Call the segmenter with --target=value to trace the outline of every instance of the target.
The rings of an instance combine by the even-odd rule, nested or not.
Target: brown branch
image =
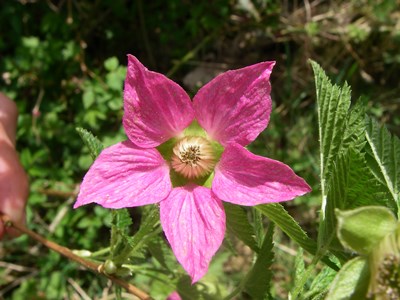
[[[101,265],[85,259],[75,254],[69,249],[58,244],[48,240],[36,233],[27,228],[23,225],[17,222],[11,221],[10,217],[4,214],[0,214],[0,220],[4,222],[5,226],[12,227],[17,230],[28,235],[32,238],[54,251],[55,251],[71,260],[72,260],[82,265],[98,274],[100,274],[108,278],[115,283],[126,289],[129,292],[136,296],[142,300],[150,300],[152,299],[148,294],[131,284],[123,280],[113,276],[108,275],[99,271]]]

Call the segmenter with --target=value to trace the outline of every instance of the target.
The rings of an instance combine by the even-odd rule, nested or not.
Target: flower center
[[[178,173],[189,179],[192,179],[202,177],[211,173],[216,163],[216,158],[211,143],[203,137],[191,136],[187,136],[179,141],[174,147],[171,162],[172,168]]]

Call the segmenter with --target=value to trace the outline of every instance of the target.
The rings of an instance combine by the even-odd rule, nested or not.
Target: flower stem
[[[91,253],[90,257],[95,257],[100,256],[104,254],[106,254],[110,252],[110,247],[107,247],[105,248]]]
[[[23,225],[17,222],[11,221],[10,217],[4,214],[0,214],[0,220],[8,227],[12,227],[17,230],[28,235],[40,243],[52,250],[55,251],[71,260],[72,260],[82,265],[98,274],[100,274],[108,278],[116,284],[124,288],[129,292],[133,294],[142,300],[148,300],[152,299],[149,295],[135,286],[123,280],[113,276],[110,276],[99,271],[101,265],[85,259],[75,254],[69,249],[46,239],[40,235],[34,232],[27,228]]]

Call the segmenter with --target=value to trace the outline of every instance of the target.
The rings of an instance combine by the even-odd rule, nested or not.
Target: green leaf
[[[317,246],[316,242],[309,238],[300,226],[289,214],[281,204],[275,203],[266,204],[255,206],[256,209],[266,216],[273,222],[294,241],[300,245],[303,249],[312,254],[315,255],[317,250]]]
[[[393,232],[397,227],[397,220],[391,211],[387,208],[380,206],[365,206],[353,210],[345,211],[341,211],[337,210],[338,228],[338,236],[343,245],[361,254],[369,254],[376,245],[387,235]]]
[[[337,272],[326,266],[325,265],[322,269],[314,279],[311,284],[309,291],[308,291],[303,295],[303,299],[317,300],[321,300],[326,298],[325,297],[328,291],[328,289],[334,278],[337,273]]]
[[[110,260],[115,264],[115,257],[120,254],[120,253],[126,246],[129,242],[129,238],[127,234],[128,232],[128,228],[132,223],[129,213],[127,209],[115,209],[111,211],[112,218],[111,223],[111,228],[110,251]]]
[[[130,256],[142,256],[143,247],[153,240],[154,236],[158,235],[161,231],[159,224],[159,215],[158,206],[149,206],[142,208],[143,212],[143,219],[140,227],[137,233],[133,236],[128,236],[128,227],[131,223],[127,218],[126,213],[128,213],[125,209],[113,211],[114,216],[111,237],[111,242],[110,259],[118,266],[126,262]]]
[[[127,209],[123,208],[125,209],[120,209],[112,210],[112,224],[119,230],[125,232],[130,225],[132,225],[132,221],[129,213]]]
[[[183,275],[179,280],[177,284],[177,291],[183,300],[200,300],[201,296],[197,288],[199,286],[197,285],[193,285],[192,286],[190,277],[186,275]]]
[[[369,271],[367,259],[360,257],[356,257],[345,264],[338,273],[335,278],[332,284],[328,294],[325,300],[353,300],[366,299],[366,295],[368,287],[369,279]]]
[[[247,277],[247,278],[244,290],[254,299],[271,299],[270,291],[272,276],[271,266],[274,258],[273,247],[273,242],[274,224],[271,222],[263,240],[263,243],[260,250],[255,263],[252,268]]]
[[[346,152],[350,147],[356,150],[362,150],[366,142],[365,136],[366,124],[366,100],[361,97],[349,111],[346,118],[346,123],[345,130],[343,136],[342,144],[339,151],[342,154]]]
[[[84,143],[89,149],[90,154],[94,161],[96,158],[100,153],[103,149],[103,146],[97,137],[96,137],[90,132],[85,129],[78,127],[76,130],[80,136]]]
[[[148,249],[151,254],[151,256],[159,262],[161,266],[170,272],[174,272],[173,271],[176,266],[176,260],[172,253],[171,248],[166,244],[165,240],[160,238],[156,238],[151,241],[148,245]]]
[[[371,169],[378,180],[380,180],[387,188],[390,194],[392,200],[397,206],[398,217],[400,213],[400,197],[399,193],[400,177],[400,142],[399,138],[391,134],[384,126],[380,127],[376,121],[369,119],[367,125],[366,140],[367,138],[368,151],[367,160]]]
[[[320,236],[326,238],[322,243],[327,244],[333,242],[333,245],[339,245],[336,236],[336,222],[335,209],[350,209],[362,206],[371,205],[387,205],[387,195],[382,185],[374,176],[368,167],[363,153],[350,147],[346,153],[339,156],[332,174],[329,181],[327,199],[325,221],[320,227]]]
[[[237,205],[233,205],[225,202],[223,203],[226,215],[226,223],[227,229],[231,232],[238,238],[242,241],[254,251],[258,253],[260,249],[259,248],[255,239],[255,232],[253,226],[249,222],[246,210],[242,207]]]
[[[326,250],[332,241],[334,236],[335,221],[334,210],[339,207],[342,207],[347,191],[344,187],[349,187],[347,186],[349,176],[342,178],[337,174],[348,174],[350,165],[344,163],[340,164],[339,160],[348,153],[350,147],[356,151],[360,151],[363,147],[365,143],[365,101],[359,100],[350,110],[351,100],[351,94],[350,87],[346,84],[342,87],[332,84],[330,80],[320,66],[314,62],[310,62],[314,71],[317,95],[318,113],[318,122],[320,146],[320,172],[322,199],[318,240],[318,249],[322,252]]]
[[[296,254],[294,270],[294,286],[297,286],[299,281],[300,283],[302,278],[305,274],[305,265],[303,255],[303,250],[301,247]],[[303,289],[303,284],[302,287]]]
[[[323,196],[326,195],[327,178],[332,170],[334,162],[340,152],[343,141],[343,133],[346,132],[347,115],[351,102],[350,88],[346,83],[341,89],[338,85],[333,85],[321,67],[316,62],[310,61],[314,72],[315,79],[318,110],[318,124],[320,144],[320,167]],[[352,136],[348,132],[347,136]]]
[[[118,65],[119,65],[119,61],[118,61],[117,57],[114,56],[109,58],[104,61],[104,67],[105,67],[107,71],[112,71],[116,69],[117,69]]]
[[[83,94],[82,99],[85,110],[86,109],[90,108],[95,101],[95,93],[93,89],[91,88],[87,88]]]

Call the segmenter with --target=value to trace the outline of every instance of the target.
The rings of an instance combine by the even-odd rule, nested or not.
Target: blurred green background
[[[29,226],[38,233],[71,248],[95,250],[107,245],[109,214],[104,208],[90,206],[73,211],[72,207],[80,181],[92,162],[88,149],[84,147],[75,127],[87,128],[107,146],[126,139],[121,125],[123,84],[128,53],[135,55],[149,69],[165,74],[180,84],[192,95],[204,84],[221,72],[268,60],[277,60],[271,79],[274,107],[269,126],[251,146],[252,152],[284,161],[313,186],[313,194],[286,204],[286,208],[312,237],[315,232],[319,206],[317,137],[314,82],[308,59],[313,59],[322,65],[334,82],[341,84],[346,81],[352,86],[354,99],[364,95],[368,102],[369,112],[387,125],[393,133],[400,135],[400,98],[399,94],[400,54],[400,2],[395,0],[324,1],[230,0],[201,1],[179,0],[162,1],[86,0],[9,0],[0,2],[0,90],[16,101],[19,108],[18,147],[22,163],[30,176],[31,192],[27,213]],[[86,299],[76,286],[81,288],[89,299],[112,299],[115,295],[105,279],[99,278],[25,237],[3,242],[0,252],[0,299]],[[217,279],[205,279],[218,287],[223,295],[229,292],[243,275],[242,271],[251,261],[251,255],[233,240],[229,246],[223,247],[212,268]],[[277,299],[285,299],[292,279],[293,256],[298,249],[282,235],[277,234],[274,293]],[[169,291],[157,285],[157,280],[138,274],[133,281],[146,290],[153,290],[162,299]],[[136,225],[140,221],[141,211],[133,209],[131,213]]]

